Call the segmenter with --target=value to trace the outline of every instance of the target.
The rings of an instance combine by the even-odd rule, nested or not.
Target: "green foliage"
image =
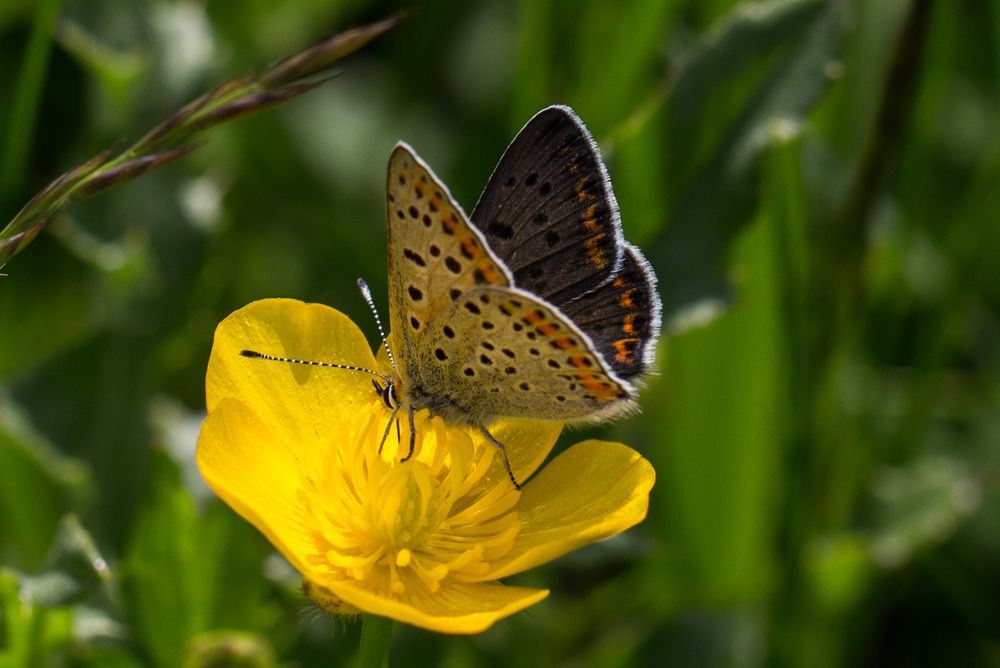
[[[153,174],[199,128],[238,113],[234,89],[184,105],[236,77],[252,109],[274,100],[260,98],[329,63],[286,61],[283,76],[256,69],[340,30],[391,14],[396,4],[67,0],[0,3],[0,151],[0,219],[21,221],[0,235],[2,257],[21,249],[0,278],[0,666],[342,665],[356,658],[361,628],[309,614],[295,573],[253,529],[213,498],[198,477],[192,452],[204,409],[203,374],[216,323],[257,297],[285,296],[334,305],[363,325],[372,321],[354,286],[362,275],[385,303],[384,168],[391,146],[403,138],[429,159],[468,210],[515,129],[546,103],[572,104],[594,132],[609,164],[627,236],[644,246],[660,277],[668,327],[640,415],[604,429],[648,455],[659,473],[648,521],[627,535],[575,554],[519,579],[554,592],[545,602],[474,638],[440,637],[396,624],[391,662],[409,665],[985,665],[1000,661],[999,569],[1000,301],[1000,228],[992,222],[1000,205],[1000,2],[932,3],[928,0],[707,0],[421,2],[407,19],[336,66],[338,76],[292,101],[197,135],[204,148]],[[107,162],[86,162],[104,148],[140,147]],[[85,165],[26,208],[26,203],[74,165]],[[144,132],[170,117],[181,120],[158,135]]]

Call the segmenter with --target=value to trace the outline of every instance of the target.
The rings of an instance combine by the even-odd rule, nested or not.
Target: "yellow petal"
[[[490,433],[504,445],[513,471],[519,483],[525,483],[546,459],[554,446],[563,428],[563,423],[557,421],[520,418],[504,418],[488,426]],[[494,484],[511,485],[498,452],[492,463],[489,478]],[[483,442],[483,447],[494,447],[477,433],[473,432],[474,440]],[[493,486],[487,483],[486,488]]]
[[[375,361],[367,342],[358,327],[346,316],[330,307],[287,299],[269,299],[255,302],[231,314],[217,327],[206,379],[206,404],[210,414],[226,396],[241,399],[283,442],[303,444],[330,438],[338,432],[346,415],[350,415],[359,402],[379,401],[370,381],[372,376],[361,372],[247,358],[240,355],[241,350],[248,349],[272,355],[352,365],[374,369]]]
[[[548,595],[548,590],[508,586],[497,583],[463,583],[447,582],[437,592],[406,596],[405,600],[387,597],[351,582],[323,582],[321,586],[337,597],[362,611],[389,618],[439,633],[470,634],[482,632],[500,620],[540,601]]]
[[[515,508],[523,525],[511,552],[493,564],[493,569],[483,576],[483,580],[493,580],[523,571],[556,558],[579,547],[619,533],[643,520],[647,512],[649,492],[655,480],[655,473],[650,463],[632,449],[620,443],[588,440],[570,448],[545,467],[538,475],[527,483]]]
[[[301,571],[305,557],[315,549],[307,528],[307,521],[297,494],[301,484],[300,464],[295,448],[279,439],[244,403],[228,397],[218,403],[203,424],[197,444],[197,462],[202,475],[212,490],[239,514],[259,530]]]

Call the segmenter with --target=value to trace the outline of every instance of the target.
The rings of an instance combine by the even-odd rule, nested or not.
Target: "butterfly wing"
[[[647,371],[652,364],[661,321],[661,303],[656,288],[656,278],[651,267],[637,247],[626,241],[624,262],[621,269],[608,284],[563,306],[562,310],[592,341],[595,348],[619,378],[629,380]]]
[[[387,174],[388,279],[390,303],[390,325],[397,348],[397,362],[401,367],[400,372],[408,382],[420,378],[418,353],[423,347],[422,339],[429,323],[439,318],[462,293],[481,285],[509,286],[511,282],[509,271],[498,261],[479,231],[470,225],[461,207],[452,197],[446,187],[408,145],[400,142],[391,153]]]
[[[521,130],[504,153],[486,186],[471,216],[472,223],[481,231],[496,254],[511,270],[515,285],[560,306],[609,282],[623,263],[623,240],[617,202],[597,146],[589,132],[573,111],[566,106],[551,106],[537,113]]]
[[[486,424],[496,417],[511,415],[573,421],[597,421],[632,408],[635,389],[612,370],[595,350],[593,342],[558,309],[520,289],[489,286],[469,290],[430,323],[425,334],[424,347],[418,352],[424,380],[438,390],[430,409],[450,421]],[[466,336],[454,336],[457,331],[467,332]]]

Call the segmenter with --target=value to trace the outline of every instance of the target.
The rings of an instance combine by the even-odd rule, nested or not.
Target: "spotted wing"
[[[442,392],[433,409],[442,416],[469,416],[474,422],[487,423],[498,416],[517,416],[580,421],[596,421],[627,410],[633,405],[634,388],[615,374],[602,360],[588,337],[557,309],[516,288],[482,287],[467,292],[429,325],[419,363],[425,379]]]
[[[481,285],[508,286],[511,281],[509,273],[494,256],[478,230],[471,226],[461,207],[451,196],[447,188],[406,143],[399,143],[391,153],[387,174],[388,281],[390,297],[390,324],[397,346],[403,345],[396,357],[404,373],[411,375],[426,327],[451,306],[454,300],[467,291]]]
[[[652,364],[660,325],[661,302],[656,289],[656,279],[651,267],[638,248],[626,241],[623,267],[608,284],[564,306],[563,311],[584,332],[589,336],[596,349],[619,378],[629,380],[647,371]]]
[[[471,215],[472,223],[482,231],[497,256],[510,268],[516,285],[556,305],[562,305],[608,282],[623,262],[622,235],[617,203],[596,143],[582,122],[569,107],[553,105],[537,113],[516,136],[501,158]]]

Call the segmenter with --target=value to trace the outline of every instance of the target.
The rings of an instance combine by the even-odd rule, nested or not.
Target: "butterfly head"
[[[372,383],[376,392],[386,406],[391,410],[395,410],[399,404],[396,394],[395,387],[395,378],[387,379],[385,386],[376,379],[372,379]]]

